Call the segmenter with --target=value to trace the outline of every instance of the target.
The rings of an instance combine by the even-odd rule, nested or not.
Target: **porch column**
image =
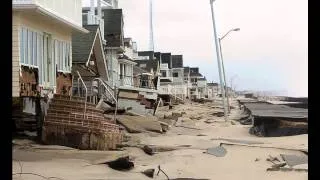
[[[124,86],[126,84],[125,77],[126,79],[126,74],[124,66],[126,65],[124,64],[122,64],[122,82]]]

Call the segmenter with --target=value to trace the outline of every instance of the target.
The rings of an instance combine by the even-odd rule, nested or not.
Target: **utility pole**
[[[149,34],[150,32],[149,37],[149,51],[154,51],[154,40],[153,37],[154,39],[153,35],[154,37],[153,32],[153,3],[152,1],[154,0],[149,0],[149,32],[150,30]]]
[[[227,105],[228,115],[230,112],[230,106],[229,99],[228,88],[226,78],[224,65],[223,60],[223,55],[221,47],[221,38],[219,38],[219,46],[221,59],[222,61],[221,60],[223,74],[224,82],[224,87],[227,101]]]
[[[217,35],[215,21],[213,5],[213,2],[216,0],[210,0],[210,4],[212,16],[213,30],[214,37],[215,41],[216,53],[218,65],[219,72],[220,84],[223,86],[224,84],[222,78],[221,63],[220,63],[221,61],[219,53],[220,52],[219,45],[219,41]],[[225,121],[227,121],[227,112],[225,104],[225,95],[224,88],[222,87],[221,89],[223,98],[223,102],[224,114]]]

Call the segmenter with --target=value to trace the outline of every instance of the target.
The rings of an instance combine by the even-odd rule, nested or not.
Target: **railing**
[[[84,116],[85,119],[86,111],[87,95],[87,88],[79,72],[80,71],[77,71],[78,77],[77,81],[78,83],[78,93],[80,98],[80,88],[79,83],[80,85],[79,81],[80,79],[85,89],[85,101]]]
[[[159,89],[159,93],[162,94],[171,94],[172,90],[172,86],[171,85],[167,85],[165,86],[160,86]]]
[[[130,76],[120,75],[120,80],[119,78],[120,86],[133,86],[133,81],[132,76]]]
[[[160,69],[168,69],[168,64],[166,63],[162,64],[160,64]]]
[[[155,87],[152,80],[150,79],[142,79],[139,77],[126,76],[120,75],[120,78],[122,79],[119,79],[120,85],[121,86],[133,87],[138,88],[155,89]]]
[[[105,90],[107,90],[103,92],[108,92],[108,93],[112,98],[115,103],[115,108],[114,119],[116,122],[116,117],[117,113],[118,103],[116,98],[113,94],[110,89],[112,89],[111,87],[100,78],[97,78],[93,79],[93,81],[97,81],[101,83],[102,87],[104,87]],[[104,95],[106,94],[102,93],[103,96],[106,96]],[[101,87],[100,85],[99,87]]]

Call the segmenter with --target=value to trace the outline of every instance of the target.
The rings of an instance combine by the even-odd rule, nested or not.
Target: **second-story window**
[[[162,77],[166,77],[166,71],[161,71],[161,73]]]
[[[173,77],[179,77],[178,73],[176,72],[174,72],[173,75]]]

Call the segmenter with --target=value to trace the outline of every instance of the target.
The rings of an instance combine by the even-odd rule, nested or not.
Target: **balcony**
[[[87,25],[99,25],[99,26],[101,33],[102,38],[105,42],[104,35],[104,20],[93,14],[89,11],[88,13],[81,13],[86,17],[87,21]]]
[[[187,86],[185,85],[163,85],[165,86],[160,86],[159,89],[159,94],[177,95],[187,95]]]
[[[160,82],[169,82],[173,82],[173,77],[160,77],[159,80],[160,78]],[[162,80],[163,81],[161,81],[161,80]]]
[[[153,82],[151,79],[141,79],[141,77],[137,77],[127,76],[120,75],[119,83],[120,87],[125,87],[138,88],[151,89],[155,89]]]
[[[66,23],[77,29],[81,29],[79,30],[87,32],[82,28],[82,19],[81,15],[82,11],[82,0],[64,1],[66,0],[12,0],[13,9],[16,10],[24,10],[24,9],[40,11],[40,13],[50,16],[64,23]]]
[[[165,70],[169,69],[168,64],[166,63],[164,64],[160,64],[160,70]]]

